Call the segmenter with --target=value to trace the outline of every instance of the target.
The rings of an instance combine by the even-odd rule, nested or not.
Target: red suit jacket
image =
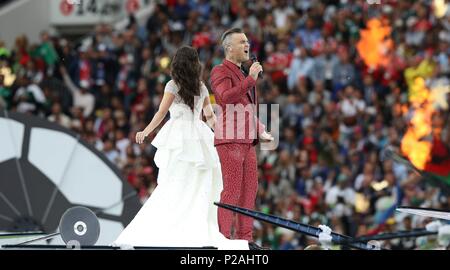
[[[215,96],[216,103],[220,106],[221,112],[218,113],[215,131],[215,136],[214,145],[229,143],[250,143],[256,145],[258,142],[258,134],[260,134],[265,130],[265,126],[261,123],[257,117],[257,106],[256,81],[250,76],[245,76],[237,65],[225,59],[222,64],[215,66],[211,72],[211,84],[212,90]]]

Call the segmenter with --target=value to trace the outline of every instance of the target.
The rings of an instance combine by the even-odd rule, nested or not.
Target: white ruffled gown
[[[220,194],[223,188],[220,161],[214,145],[214,135],[210,128],[200,118],[204,98],[209,98],[207,89],[203,84],[200,99],[196,100],[195,112],[182,102],[177,93],[178,89],[174,82],[170,81],[166,86],[165,91],[173,92],[176,96],[175,100],[169,109],[170,119],[162,128],[152,142],[157,149],[154,160],[159,169],[158,184],[154,191],[135,217],[114,242],[113,246],[190,247],[215,247],[219,249],[248,249],[248,242],[244,240],[230,240],[224,237],[219,231],[217,215],[217,207],[212,203],[220,201]]]

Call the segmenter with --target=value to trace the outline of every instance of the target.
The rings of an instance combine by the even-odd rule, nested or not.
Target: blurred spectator
[[[89,82],[86,80],[80,80],[80,89],[74,84],[64,68],[61,68],[61,72],[63,76],[64,81],[66,85],[71,92],[73,97],[75,107],[79,107],[83,109],[83,117],[89,117],[94,109],[95,102],[95,98],[88,90],[89,86]]]
[[[0,75],[0,108],[3,108],[7,109],[7,105],[10,104],[10,101],[9,101],[11,94],[10,90],[5,86],[4,81],[4,75]]]
[[[67,128],[70,128],[71,124],[71,120],[70,120],[69,116],[65,115],[62,111],[61,104],[56,102],[56,103],[53,104],[51,109],[51,113],[47,118],[48,120],[52,122],[56,122],[58,124]]]
[[[294,58],[291,63],[289,69],[288,83],[288,88],[292,91],[297,84],[299,79],[302,77],[305,78],[310,78],[314,63],[312,59],[307,56],[306,48],[296,48],[294,51]]]
[[[18,112],[27,113],[37,113],[40,106],[44,106],[45,102],[46,102],[46,98],[41,88],[36,84],[32,82],[29,78],[25,76],[18,79],[19,83],[18,82],[19,87],[15,93],[14,97],[14,101],[18,103],[17,108]]]

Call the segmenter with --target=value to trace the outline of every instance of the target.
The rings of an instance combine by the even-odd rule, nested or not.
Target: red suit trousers
[[[223,190],[221,194],[221,203],[229,204],[254,210],[258,184],[257,160],[255,147],[251,144],[228,143],[224,144],[216,145],[221,164],[223,183]],[[220,232],[226,237],[230,239],[241,239],[253,242],[253,218],[248,217],[241,214],[236,214],[236,223],[233,231],[232,229],[234,212],[219,207],[218,212],[218,219]],[[234,230],[234,236],[231,235]]]

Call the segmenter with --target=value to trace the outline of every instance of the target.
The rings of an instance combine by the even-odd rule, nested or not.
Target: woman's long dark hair
[[[178,93],[185,104],[187,104],[194,111],[194,100],[195,96],[200,96],[200,83],[201,67],[197,51],[193,48],[188,46],[184,46],[177,50],[175,55],[171,64],[171,75],[173,79],[176,83],[179,88],[179,92]]]

